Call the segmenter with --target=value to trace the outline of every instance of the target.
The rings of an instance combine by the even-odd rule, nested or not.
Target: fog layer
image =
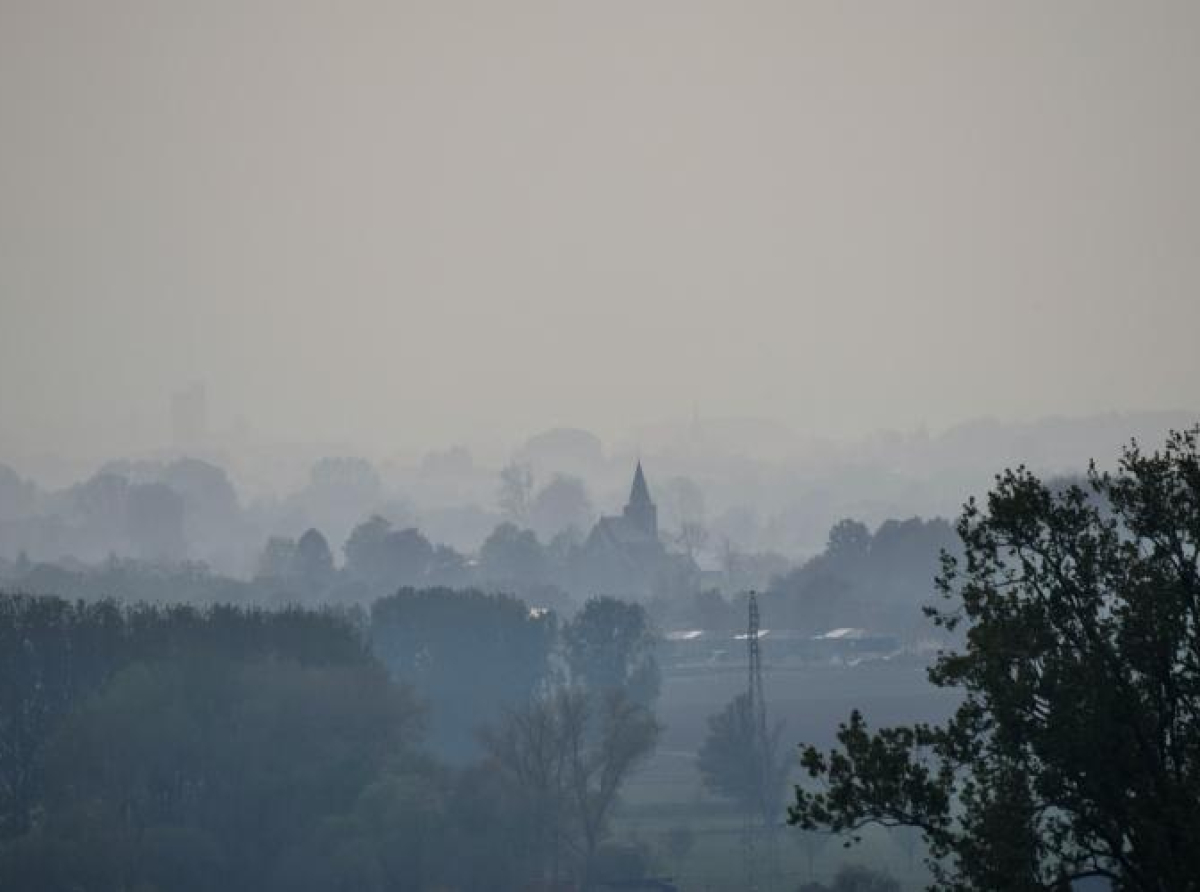
[[[192,381],[205,381],[220,422],[248,438],[350,443],[374,453],[498,439],[510,446],[530,431],[572,424],[615,436],[638,424],[690,415],[771,417],[808,432],[856,435],[881,427],[944,426],[969,417],[1192,407],[1200,357],[1193,344],[1200,308],[1200,131],[1199,8],[1192,3],[816,4],[289,3],[5,0],[0,18],[0,453],[19,456],[51,449],[98,458],[168,444],[167,397]]]

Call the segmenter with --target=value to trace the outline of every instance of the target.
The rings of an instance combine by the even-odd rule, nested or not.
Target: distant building
[[[629,499],[621,515],[602,516],[593,529],[588,540],[588,548],[647,549],[663,550],[658,535],[657,509],[651,498],[640,460],[636,467]]]
[[[620,515],[602,516],[593,528],[582,549],[582,566],[586,583],[597,593],[628,597],[645,597],[655,593],[664,594],[689,586],[697,571],[693,562],[685,556],[669,554],[659,538],[657,510],[652,498],[640,460],[636,467],[628,501]]]
[[[772,665],[805,665],[812,664],[853,666],[862,663],[892,659],[904,653],[897,637],[857,628],[837,628],[816,636],[804,631],[784,629],[760,629],[759,639],[768,643],[764,659],[768,659]],[[664,633],[664,660],[667,665],[714,666],[738,663],[744,664],[747,633],[721,630],[679,629]]]

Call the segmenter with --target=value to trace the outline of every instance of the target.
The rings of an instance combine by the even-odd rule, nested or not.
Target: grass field
[[[689,892],[741,892],[747,887],[742,817],[730,804],[705,792],[695,765],[696,752],[707,729],[707,719],[746,687],[745,671],[732,667],[719,670],[672,671],[665,676],[657,711],[665,729],[657,752],[629,783],[613,826],[617,840],[638,840],[654,849],[656,873],[673,876],[680,889]],[[785,721],[785,740],[830,746],[839,723],[858,707],[873,725],[940,720],[954,707],[954,696],[928,686],[923,667],[914,662],[879,662],[850,667],[764,668],[770,722]],[[777,881],[760,881],[761,891],[792,890],[810,879],[828,881],[843,864],[860,864],[887,871],[909,891],[922,888],[927,878],[917,837],[909,831],[867,830],[861,843],[844,849],[842,839],[781,826],[776,835]],[[677,838],[690,835],[692,843],[672,850],[672,830]],[[764,867],[773,862],[767,850],[757,854]]]

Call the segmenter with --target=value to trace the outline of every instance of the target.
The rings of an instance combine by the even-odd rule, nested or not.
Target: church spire
[[[636,467],[629,499],[623,510],[621,528],[631,531],[646,541],[658,543],[657,508],[652,501],[640,460]]]
[[[639,459],[636,469],[630,493],[629,503],[624,507],[624,517],[645,535],[648,539],[657,540],[658,533],[657,524],[657,510],[650,496],[641,464]]]
[[[652,504],[647,484],[646,483],[641,463],[639,458],[636,469],[631,489],[629,501],[630,505],[648,504]]]

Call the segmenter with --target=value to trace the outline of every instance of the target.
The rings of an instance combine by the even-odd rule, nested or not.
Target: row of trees
[[[192,457],[164,463],[148,461],[119,461],[107,463],[94,476],[57,492],[44,492],[30,482],[22,480],[9,468],[0,465],[0,541],[8,549],[32,548],[36,553],[74,556],[78,560],[95,560],[111,553],[157,562],[177,562],[186,559],[190,552],[210,558],[229,558],[244,535],[244,522],[235,491],[223,469]]]
[[[920,628],[921,606],[931,601],[930,581],[937,572],[940,552],[959,553],[954,527],[944,519],[887,520],[872,531],[859,521],[845,519],[831,527],[825,550],[797,568],[775,578],[763,597],[764,607],[779,626],[818,633],[841,626],[861,627],[907,633],[926,632]]]
[[[659,730],[651,709],[657,686],[651,642],[640,608],[604,598],[591,603],[566,627],[511,598],[410,590],[378,603],[371,614],[75,603],[47,597],[0,596],[0,888],[189,890],[517,888],[550,875],[591,882],[616,798],[629,773],[652,750]],[[525,768],[545,759],[554,782],[536,790],[524,784]],[[548,721],[552,734],[536,739],[519,731]]]
[[[0,888],[188,890],[512,888],[569,877],[588,887],[596,877],[608,821],[621,786],[658,738],[652,708],[658,685],[652,638],[643,609],[611,599],[593,599],[568,624],[511,598],[409,589],[381,601],[368,613],[152,607],[0,596]],[[1200,430],[1173,435],[1161,453],[1127,448],[1115,474],[1092,470],[1082,485],[1048,486],[1024,469],[1003,473],[984,504],[969,502],[957,526],[962,551],[945,555],[938,586],[946,601],[929,612],[937,625],[964,635],[962,651],[943,654],[929,671],[932,683],[961,691],[962,703],[946,724],[872,729],[854,712],[829,753],[806,747],[801,760],[812,779],[796,788],[788,819],[806,829],[853,834],[869,823],[918,828],[925,839],[935,888],[947,892],[1065,892],[1081,878],[1100,877],[1133,892],[1189,892],[1200,889],[1200,462]],[[727,774],[749,725],[744,703],[715,716],[700,765],[710,784],[734,798],[754,785]],[[862,535],[845,527],[832,554],[862,552]],[[426,746],[425,726],[453,757],[445,760]],[[438,712],[474,696],[470,709]]]
[[[529,602],[568,612],[575,606],[568,594],[590,570],[577,542],[562,538],[543,545],[531,531],[506,523],[493,530],[475,561],[445,545],[434,545],[416,528],[398,528],[382,517],[373,517],[355,527],[344,546],[345,560],[340,568],[324,535],[312,528],[297,540],[273,538],[263,548],[254,580],[242,581],[213,574],[201,565],[185,564],[172,569],[116,559],[86,570],[44,565],[17,567],[13,584],[33,591],[57,591],[91,599],[119,592],[135,599],[162,599],[165,594],[186,602],[283,603],[367,603],[402,586],[459,588],[478,587],[515,593]],[[897,631],[913,631],[920,604],[929,598],[928,580],[936,570],[939,548],[956,548],[952,527],[943,520],[887,521],[872,532],[859,522],[844,519],[831,529],[826,550],[787,574],[786,565],[762,559],[739,574],[775,578],[761,598],[777,625],[819,632],[841,625],[861,625]],[[663,592],[647,604],[661,626],[733,630],[742,627],[745,614],[744,596],[726,597],[687,574],[663,580]],[[731,556],[731,560],[751,560],[745,556]]]
[[[599,583],[619,571],[628,571],[627,562],[587,548],[578,530],[571,530],[544,544],[532,531],[507,521],[496,526],[473,558],[446,545],[434,544],[416,527],[397,528],[385,518],[376,515],[354,527],[344,546],[345,564],[335,571],[333,553],[321,532],[311,529],[298,540],[275,538],[268,542],[258,563],[256,584],[274,590],[276,598],[300,598],[310,601],[368,601],[394,591],[398,586],[467,588],[472,586],[517,594],[532,603],[566,609],[583,593],[607,588]],[[695,587],[698,577],[695,565],[681,558],[643,569],[656,577],[655,587],[665,596],[679,596]]]
[[[507,596],[493,596],[474,591],[457,592],[445,589],[405,589],[372,605],[369,630],[372,650],[396,677],[412,687],[424,699],[439,706],[431,718],[431,741],[447,758],[464,759],[478,755],[477,730],[481,720],[492,720],[548,693],[572,686],[595,691],[619,690],[634,703],[650,708],[657,697],[660,679],[655,638],[643,607],[608,597],[592,599],[570,620],[562,623],[551,610],[531,610],[523,601]]]

